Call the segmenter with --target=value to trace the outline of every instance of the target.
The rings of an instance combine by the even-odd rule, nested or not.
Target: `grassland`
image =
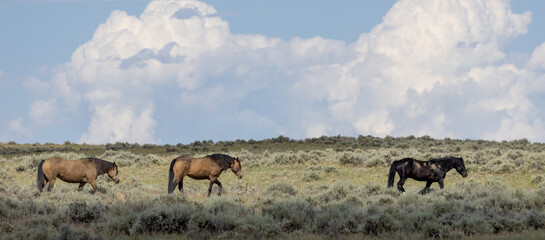
[[[464,140],[421,138],[326,137],[297,141],[281,137],[261,141],[241,140],[226,142],[198,141],[185,145],[145,145],[118,143],[104,145],[50,144],[28,144],[0,143],[0,230],[2,239],[98,239],[102,238],[139,239],[163,238],[168,239],[217,239],[221,238],[310,239],[322,238],[371,239],[395,238],[401,239],[452,238],[485,239],[543,239],[545,235],[545,145],[524,140],[499,142]],[[92,156],[119,163],[121,183],[116,185],[105,176],[99,178],[100,191],[92,195],[90,185],[78,193],[77,185],[58,181],[53,191],[39,193],[35,186],[36,166],[40,160],[52,156],[60,156],[73,159]],[[219,179],[224,185],[224,195],[205,198],[208,182],[186,179],[184,197],[179,193],[166,195],[168,168],[171,160],[180,155],[203,156],[217,151],[242,158],[244,178],[239,180],[229,171],[224,172]],[[433,191],[426,195],[417,194],[426,184],[412,180],[406,182],[407,194],[401,194],[394,189],[385,188],[390,161],[406,157],[424,159],[444,156],[463,156],[470,175],[465,179],[453,170],[446,175],[445,189],[439,190],[436,184],[432,185]],[[212,194],[218,194],[215,186]]]

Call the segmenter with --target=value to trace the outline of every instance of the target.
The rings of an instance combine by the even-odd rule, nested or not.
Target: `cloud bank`
[[[152,1],[140,16],[131,16],[122,11],[115,11],[95,32],[93,38],[74,51],[71,59],[49,81],[29,80],[25,86],[29,92],[49,91],[51,97],[38,98],[31,106],[28,119],[37,126],[46,127],[57,114],[85,113],[89,122],[78,142],[97,143],[122,141],[135,142],[175,142],[202,139],[268,138],[281,134],[294,138],[315,137],[323,135],[371,135],[384,136],[429,135],[433,137],[476,138],[503,140],[526,138],[533,141],[545,141],[545,110],[538,107],[544,102],[545,82],[545,43],[537,47],[524,64],[509,63],[509,56],[502,49],[519,36],[526,33],[531,19],[531,12],[513,13],[510,9],[510,2],[505,0],[471,0],[425,1],[400,0],[386,13],[381,23],[352,43],[322,38],[293,38],[288,41],[264,35],[231,34],[228,23],[220,17],[212,6],[198,1]],[[20,121],[14,121],[13,128],[22,128]]]

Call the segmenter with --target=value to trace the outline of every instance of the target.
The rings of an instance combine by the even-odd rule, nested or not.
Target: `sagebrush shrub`
[[[279,193],[292,196],[297,194],[297,193],[294,187],[290,184],[285,182],[281,182],[281,183],[274,184],[268,187],[267,192],[267,193],[271,194],[275,192],[279,192]]]
[[[308,170],[306,171],[305,171],[301,178],[302,181],[308,182],[320,180],[321,178],[319,171],[312,170]]]
[[[231,231],[237,227],[237,222],[230,217],[222,214],[214,214],[209,212],[205,210],[195,211],[191,217],[191,219],[189,223],[189,227],[193,230],[203,231],[204,230],[210,232],[216,233],[220,232]]]
[[[16,229],[13,226],[13,225],[6,221],[1,221],[0,224],[0,233],[10,233]]]
[[[239,219],[235,231],[240,232],[246,234],[249,239],[266,239],[275,237],[280,236],[284,234],[281,227],[279,222],[274,220],[271,216],[257,213],[255,214],[249,214]]]
[[[340,234],[345,234],[356,233],[362,230],[362,228],[365,218],[365,211],[359,208],[356,208],[352,205],[343,203],[341,204],[337,204],[326,206],[323,210],[318,213],[314,222],[314,232],[325,234],[333,236],[337,236]]]
[[[350,153],[344,153],[339,159],[339,163],[343,165],[347,165],[348,164],[358,166],[358,165],[362,165],[364,161],[361,157]]]
[[[180,233],[188,229],[190,219],[191,219],[195,211],[192,206],[184,205],[176,205],[170,206],[160,205],[146,210],[139,216],[131,230],[132,233],[146,234],[155,233]]]
[[[89,205],[85,202],[74,202],[69,204],[68,211],[68,215],[72,222],[79,223],[89,223],[94,221],[100,218],[102,214],[108,210],[108,207],[101,204]]]
[[[402,224],[400,221],[400,213],[391,209],[385,208],[370,208],[366,213],[363,222],[362,231],[367,234],[372,235],[377,235],[390,232],[395,232],[402,228]]]
[[[60,228],[56,239],[63,240],[94,240],[103,239],[99,236],[96,236],[92,234],[88,231],[83,229],[75,228],[70,225],[66,224],[63,224]]]
[[[286,232],[292,232],[296,230],[300,230],[304,228],[308,223],[312,223],[316,214],[316,209],[307,202],[299,199],[290,198],[285,200],[275,202],[269,205],[263,206],[262,209],[263,214],[270,216],[274,219],[282,224],[282,229]]]

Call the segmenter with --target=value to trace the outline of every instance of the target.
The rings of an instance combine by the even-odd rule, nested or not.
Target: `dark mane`
[[[107,172],[111,169],[114,168],[114,163],[109,162],[101,159],[90,157],[92,158],[84,158],[86,159],[90,162],[94,162],[97,172],[99,175]]]
[[[210,158],[217,162],[221,168],[222,171],[229,169],[231,164],[232,163],[236,160],[230,156],[223,154],[213,154],[211,155],[207,155],[206,157]]]
[[[429,162],[432,163],[437,163],[444,167],[448,169],[454,168],[455,166],[461,162],[463,162],[463,160],[462,158],[452,157],[443,157],[445,158],[440,158],[430,159]]]

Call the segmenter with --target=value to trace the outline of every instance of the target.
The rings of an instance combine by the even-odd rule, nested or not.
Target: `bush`
[[[347,165],[348,164],[356,166],[362,165],[364,161],[361,157],[348,153],[344,153],[339,159],[339,163],[343,165]]]
[[[101,237],[93,235],[86,230],[81,229],[77,228],[74,228],[67,224],[63,224],[60,228],[58,234],[57,239],[62,240],[87,240],[102,239]]]
[[[526,212],[526,217],[525,222],[524,220],[526,226],[532,229],[536,229],[535,230],[539,229],[543,229],[545,226],[545,213],[542,212],[532,211],[531,210]]]
[[[544,178],[543,175],[535,175],[537,176],[533,176],[531,179],[531,183],[535,184],[539,184],[539,183],[543,182]]]
[[[51,234],[50,233],[54,232],[52,229],[45,225],[39,225],[36,227],[29,228],[25,228],[21,231],[17,232],[11,234],[12,239],[49,239],[53,237],[49,235]]]
[[[314,232],[325,234],[336,237],[340,234],[345,234],[356,233],[361,231],[362,227],[365,217],[365,211],[348,204],[334,204],[326,207],[317,215],[314,226]]]
[[[113,206],[107,213],[102,216],[101,221],[98,221],[94,226],[95,233],[97,232],[109,235],[130,235],[132,228],[136,222],[138,218],[139,214],[132,209],[127,207],[123,204],[124,205],[118,204],[120,205]]]
[[[0,223],[0,233],[11,233],[15,229],[9,222],[3,221],[1,222]]]
[[[163,206],[165,205],[151,208],[144,211],[137,220],[132,229],[131,232],[140,234],[142,233],[146,234],[155,233],[180,233],[186,231],[188,228],[190,220],[195,211],[191,206],[183,205]]]
[[[78,223],[89,223],[94,221],[100,218],[102,214],[108,210],[108,207],[100,205],[94,205],[88,206],[86,202],[74,202],[69,204],[68,215],[73,222]]]
[[[377,235],[385,233],[394,232],[398,231],[401,228],[400,217],[404,215],[392,208],[377,208],[373,207],[368,209],[365,215],[364,224],[362,229],[364,233],[372,235]]]
[[[229,231],[233,230],[237,225],[235,221],[228,216],[221,214],[213,214],[207,211],[201,211],[203,210],[195,212],[191,217],[191,220],[189,224],[190,228],[194,230],[201,231],[205,230],[211,232],[215,233]]]
[[[307,202],[303,201],[299,199],[286,199],[286,200],[275,202],[270,205],[262,207],[262,211],[263,215],[267,215],[280,222],[283,230],[284,231],[289,233],[294,231],[303,229],[307,224],[312,223],[316,215],[316,209]]]
[[[301,179],[302,180],[306,182],[316,181],[321,179],[321,177],[318,171],[310,170],[311,171],[307,171],[309,170],[305,171]]]
[[[271,216],[258,214],[248,214],[240,219],[239,223],[236,227],[235,231],[240,232],[246,234],[249,239],[263,239],[272,238],[279,235],[282,235],[283,233],[282,229],[278,221],[274,221],[274,220]]]
[[[270,194],[276,192],[278,192],[284,195],[294,196],[297,193],[293,186],[288,183],[284,182],[280,183],[279,183],[271,185],[267,190],[268,193]]]

